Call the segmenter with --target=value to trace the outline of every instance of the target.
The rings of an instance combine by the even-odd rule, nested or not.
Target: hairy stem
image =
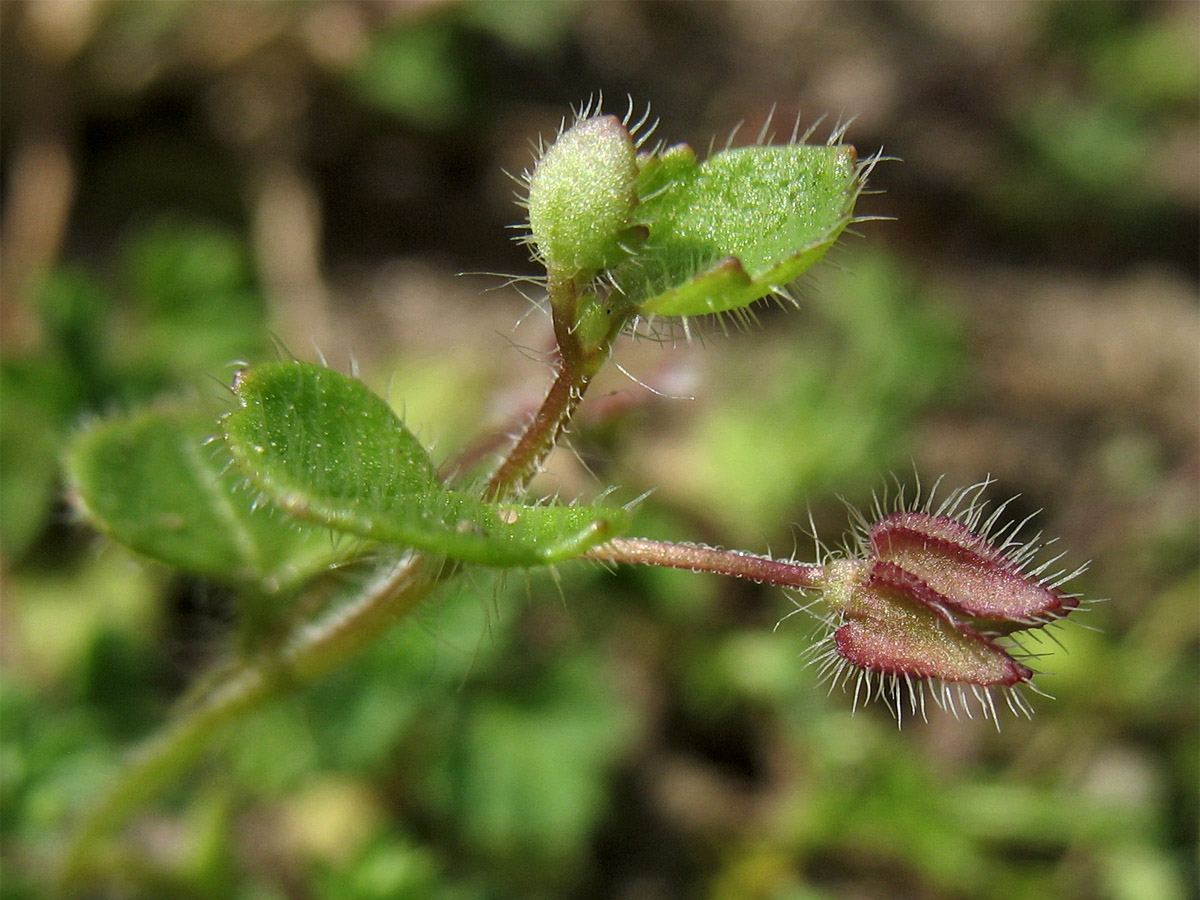
[[[513,447],[489,481],[485,494],[486,499],[498,499],[521,492],[537,472],[558,441],[574,413],[588,386],[590,379],[571,366],[560,356],[558,373],[542,404]]]
[[[577,330],[581,299],[584,305],[597,302],[595,297],[580,297],[575,281],[569,279],[558,281],[552,279],[548,286],[549,298],[556,341],[558,362],[556,377],[541,405],[489,481],[485,490],[485,499],[498,499],[520,493],[539,470],[566,430],[592,379],[608,358],[613,343],[623,327],[631,311],[609,309],[610,318],[590,343],[583,343]]]
[[[216,732],[282,693],[316,680],[384,632],[422,600],[438,580],[427,560],[419,554],[409,553],[383,570],[353,601],[298,629],[276,658],[260,663],[249,661],[237,665],[188,708],[169,727],[140,748],[110,790],[99,801],[78,828],[63,855],[58,884],[58,895],[65,897],[83,887],[100,843],[139,807],[172,781],[200,755]]]
[[[586,553],[585,558],[615,563],[651,565],[707,572],[769,584],[802,589],[820,587],[825,581],[825,567],[814,564],[799,564],[745,553],[740,551],[724,550],[697,545],[673,543],[640,538],[615,538],[610,541]]]
[[[86,875],[94,868],[98,848],[107,836],[123,825],[133,812],[176,778],[198,757],[217,732],[279,695],[311,683],[380,636],[425,597],[434,586],[450,577],[458,567],[437,568],[418,553],[409,553],[388,567],[357,596],[316,622],[303,624],[271,659],[239,662],[218,677],[201,698],[185,709],[164,731],[141,747],[114,784],[83,821],[65,851],[57,885],[60,897],[70,896],[86,883]],[[572,280],[551,285],[551,302],[559,359],[558,374],[539,410],[487,484],[485,496],[493,500],[521,492],[560,439],[594,375],[604,363],[629,313],[616,313],[583,343],[576,329],[578,292]]]

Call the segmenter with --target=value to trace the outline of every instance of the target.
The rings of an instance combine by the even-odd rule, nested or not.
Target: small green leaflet
[[[572,558],[614,536],[627,522],[628,512],[621,508],[556,505],[529,506],[486,502],[465,493],[444,489],[428,454],[386,403],[358,380],[323,367],[296,361],[281,361],[251,368],[239,373],[233,388],[240,406],[222,419],[228,448],[244,475],[276,506],[294,516],[372,540],[441,554],[464,561],[502,567],[543,565]]]

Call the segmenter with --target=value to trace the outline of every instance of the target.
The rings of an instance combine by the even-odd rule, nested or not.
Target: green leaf
[[[212,442],[215,418],[199,412],[163,407],[97,421],[74,437],[64,459],[74,498],[98,529],[142,554],[187,571],[252,586],[268,593],[279,593],[324,568],[341,556],[327,534],[304,528],[268,508],[258,508],[220,441]]]
[[[638,192],[644,198],[636,215],[651,231],[642,252],[614,273],[617,286],[643,314],[671,316],[698,315],[736,310],[785,287],[821,258],[849,222],[861,186],[859,166],[853,147],[793,144],[724,150],[699,165],[690,147],[678,146],[644,159]]]
[[[285,361],[255,367],[240,373],[233,387],[241,406],[224,418],[226,439],[232,455],[249,479],[275,504],[292,515],[370,539],[442,554],[465,561],[497,566],[531,566],[569,559],[608,539],[625,524],[627,513],[621,509],[558,505],[530,506],[490,503],[442,487],[428,454],[383,400],[356,379],[313,364]]]

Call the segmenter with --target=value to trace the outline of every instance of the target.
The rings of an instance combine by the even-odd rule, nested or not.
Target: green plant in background
[[[0,367],[0,384],[9,418],[0,450],[0,531],[7,554],[18,558],[45,524],[55,486],[56,450],[81,414],[94,413],[114,403],[145,402],[174,385],[225,365],[231,357],[266,351],[266,306],[253,284],[249,255],[238,239],[221,229],[164,219],[137,230],[126,243],[112,286],[79,269],[65,267],[55,271],[38,297],[45,352],[35,357],[8,356]]]
[[[229,585],[238,598],[238,644],[226,661],[198,683],[171,723],[133,759],[80,827],[65,854],[59,887],[68,895],[104,869],[109,836],[146,799],[177,780],[219,731],[237,721],[268,718],[264,705],[372,653],[377,638],[432,597],[442,603],[455,582],[481,570],[537,570],[576,559],[711,572],[819,595],[827,610],[812,659],[834,685],[854,683],[856,699],[881,697],[898,717],[926,714],[926,701],[998,720],[997,698],[1017,713],[1030,713],[1021,691],[1035,678],[1021,639],[1077,609],[1080,600],[1063,587],[1078,571],[1057,571],[1037,538],[1027,540],[981,497],[987,482],[937,498],[934,490],[861,518],[858,538],[812,563],[629,535],[639,504],[615,504],[611,490],[588,504],[529,496],[529,484],[569,429],[580,403],[623,333],[660,330],[711,313],[744,320],[765,297],[789,301],[788,286],[821,258],[850,223],[874,159],[860,161],[838,132],[824,145],[794,131],[788,143],[721,150],[701,163],[689,146],[646,146],[653,129],[588,107],[544,149],[525,179],[529,247],[546,272],[544,288],[555,339],[555,376],[543,402],[490,472],[476,469],[482,454],[468,447],[457,464],[440,468],[391,408],[354,376],[291,359],[245,366],[233,381],[234,407],[219,414],[165,401],[94,422],[76,435],[65,456],[72,497],[98,529],[146,556]],[[540,733],[552,758],[585,761],[603,745],[603,728],[590,740],[588,724],[611,715],[572,669],[547,679],[579,688],[542,697],[546,710],[580,697],[580,716],[495,704],[456,738],[504,746],[493,738],[516,729]],[[549,833],[570,834],[585,797],[564,803],[562,817],[541,826]]]

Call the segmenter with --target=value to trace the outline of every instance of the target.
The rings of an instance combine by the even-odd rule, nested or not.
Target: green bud
[[[532,242],[538,258],[552,277],[585,280],[621,258],[621,234],[629,227],[630,217],[637,200],[635,189],[637,174],[636,152],[630,133],[618,118],[607,115],[584,119],[561,134],[536,163],[528,182],[528,211]]]

